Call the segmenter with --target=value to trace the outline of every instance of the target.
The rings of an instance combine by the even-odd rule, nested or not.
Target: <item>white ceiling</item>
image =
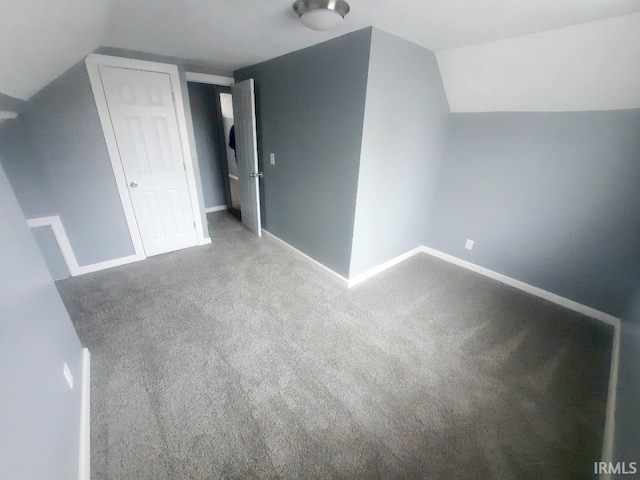
[[[640,11],[640,0],[350,0],[352,10],[342,26],[330,32],[315,32],[301,26],[291,8],[292,0],[1,0],[0,5],[0,93],[26,99],[98,46],[111,46],[179,57],[229,70],[245,66],[305,47],[371,25],[436,51],[521,35]]]
[[[640,12],[628,15],[474,45],[439,51],[437,57],[451,112],[540,111],[580,111],[634,109],[640,108]]]
[[[107,14],[107,0],[0,0],[0,92],[21,99],[27,99],[74,64],[100,45],[104,38]]]

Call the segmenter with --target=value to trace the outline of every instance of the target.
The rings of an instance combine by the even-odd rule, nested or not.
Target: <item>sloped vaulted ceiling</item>
[[[301,26],[291,9],[291,0],[0,0],[0,93],[23,99],[28,98],[98,46],[110,46],[180,57],[199,63],[232,70],[318,43],[339,35],[372,25],[436,51],[521,35],[640,11],[640,0],[447,0],[351,0],[352,11],[344,25],[330,32],[314,32]]]
[[[0,93],[23,99],[27,99],[74,64],[100,45],[104,38],[107,14],[108,0],[0,0]]]

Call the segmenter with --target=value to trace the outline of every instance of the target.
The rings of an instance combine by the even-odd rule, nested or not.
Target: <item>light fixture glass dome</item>
[[[343,22],[343,17],[333,10],[313,10],[307,12],[300,17],[301,22],[308,28],[318,31],[325,31],[336,27]]]
[[[318,31],[325,31],[336,27],[342,23],[345,17],[349,12],[350,8],[348,3],[344,0],[297,0],[293,6],[294,11],[298,14],[302,23],[309,28]]]

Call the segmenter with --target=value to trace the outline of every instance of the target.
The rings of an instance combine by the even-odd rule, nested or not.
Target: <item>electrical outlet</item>
[[[467,239],[465,245],[465,249],[469,250],[473,250],[472,249],[474,245],[474,241],[469,239]]]
[[[270,153],[270,163],[271,165],[275,165],[275,155],[274,153]]]
[[[67,364],[65,362],[64,365],[63,373],[68,383],[70,388],[73,388],[73,376]]]

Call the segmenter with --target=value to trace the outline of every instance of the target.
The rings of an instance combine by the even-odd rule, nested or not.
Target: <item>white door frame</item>
[[[106,97],[99,72],[99,66],[106,66],[124,68],[169,74],[173,93],[173,97],[186,174],[191,207],[196,228],[196,233],[198,245],[210,244],[210,238],[205,238],[202,222],[202,215],[198,199],[194,168],[186,122],[185,111],[178,67],[174,65],[98,54],[91,54],[86,57],[85,61],[108,151],[121,202],[135,252],[135,256],[139,259],[146,258],[141,237],[136,220],[133,205],[128,190],[124,170],[120,157],[114,130],[112,125]]]
[[[234,84],[234,78],[225,76],[208,74],[186,71],[186,80],[190,82],[223,86],[230,86]]]

